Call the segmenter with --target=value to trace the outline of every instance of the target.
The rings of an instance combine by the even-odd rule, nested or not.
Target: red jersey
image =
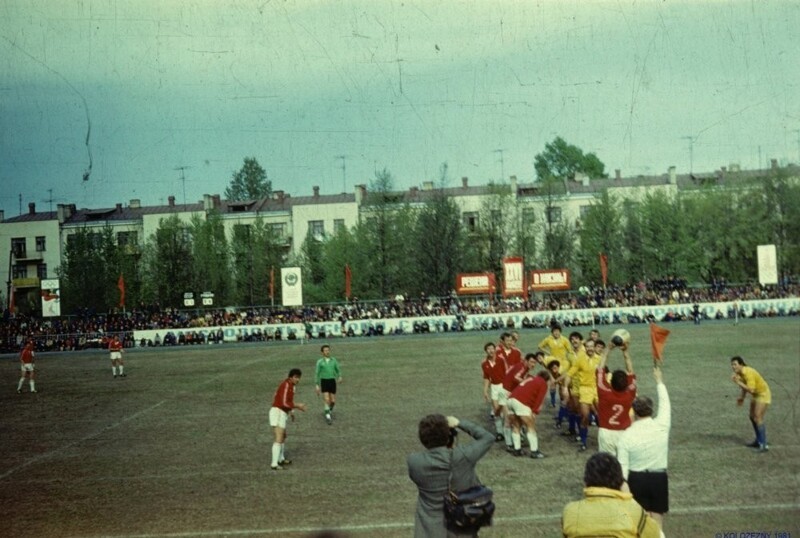
[[[117,339],[112,339],[109,343],[108,351],[113,352],[118,352],[122,350],[123,346],[122,347],[122,342]]]
[[[612,389],[606,382],[605,372],[598,368],[596,372],[598,396],[598,415],[599,427],[619,431],[627,429],[631,423],[630,410],[637,391],[635,375],[628,374],[627,379],[628,385],[624,391],[618,392]]]
[[[506,371],[505,362],[501,359],[495,358],[494,364],[485,358],[481,364],[484,379],[489,379],[491,384],[502,384],[505,376]]]
[[[514,390],[526,376],[528,372],[528,365],[522,362],[521,362],[509,367],[503,381],[503,388],[510,392]]]
[[[286,378],[279,386],[274,396],[272,407],[277,407],[286,412],[291,412],[294,408],[294,395],[295,385],[290,378]]]
[[[521,351],[518,347],[513,347],[507,352],[506,359],[506,365],[508,369],[522,362],[522,356]]]
[[[510,351],[505,348],[501,342],[496,346],[495,357],[495,361],[501,360],[507,368],[508,365],[508,356]]]
[[[528,406],[534,414],[539,414],[540,408],[545,396],[549,391],[547,382],[541,377],[537,375],[535,376],[526,378],[511,392],[510,397]]]
[[[20,354],[20,358],[21,362],[25,364],[29,364],[33,362],[34,358],[34,351],[32,345],[28,344],[23,349]]]

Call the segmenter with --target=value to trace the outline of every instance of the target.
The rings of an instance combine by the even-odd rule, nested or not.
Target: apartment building
[[[260,217],[283,240],[286,251],[297,252],[308,234],[321,239],[342,227],[351,228],[374,211],[365,185],[356,185],[353,194],[322,195],[316,186],[309,196],[293,196],[283,191],[275,191],[269,198],[245,201],[225,201],[218,195],[205,195],[196,203],[176,204],[174,196],[170,196],[166,205],[144,206],[136,199],[107,208],[79,209],[73,204],[59,204],[56,211],[38,212],[34,203],[29,204],[27,213],[7,219],[0,210],[0,279],[5,285],[4,296],[8,298],[13,287],[16,304],[38,304],[42,280],[56,277],[67,241],[79,229],[95,229],[99,233],[108,226],[112,229],[117,242],[129,249],[139,249],[158,228],[162,219],[175,215],[187,223],[194,218],[204,219],[213,210],[220,215],[228,237],[232,238],[234,226],[250,226]],[[618,169],[611,178],[593,179],[583,176],[564,181],[554,189],[535,181],[521,184],[514,175],[505,184],[470,186],[467,177],[462,178],[460,186],[444,188],[443,193],[455,200],[461,210],[463,226],[469,231],[475,231],[486,216],[487,199],[499,195],[502,204],[494,211],[504,212],[504,204],[513,204],[525,221],[554,223],[564,220],[577,224],[601,191],[606,188],[615,198],[636,202],[648,194],[659,190],[670,196],[687,193],[709,184],[725,187],[735,186],[779,169],[774,159],[770,169],[743,171],[734,166],[703,174],[677,174],[674,166],[661,175],[622,177]],[[437,191],[432,181],[392,195],[398,203],[420,207]],[[797,166],[790,165],[780,170],[797,181],[799,175]]]

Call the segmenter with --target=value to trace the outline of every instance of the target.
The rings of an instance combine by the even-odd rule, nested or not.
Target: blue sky
[[[746,169],[800,159],[800,60],[796,40],[800,9],[798,2],[560,1],[385,1],[115,0],[4,0],[0,8],[0,207],[11,217],[32,201],[43,211],[58,203],[75,203],[80,207],[105,207],[139,197],[144,205],[164,203],[170,194],[182,201],[192,202],[206,194],[222,193],[246,156],[258,159],[276,188],[296,195],[310,195],[315,184],[326,194],[353,191],[354,184],[369,183],[376,169],[388,168],[399,189],[438,179],[440,165],[447,161],[451,185],[467,175],[473,185],[514,175],[524,182],[534,179],[533,159],[555,135],[598,155],[611,175],[660,174],[673,164],[679,172],[709,171],[735,163]],[[83,180],[91,151],[92,173]]]

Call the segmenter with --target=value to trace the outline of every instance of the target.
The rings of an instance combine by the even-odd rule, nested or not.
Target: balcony
[[[40,251],[30,251],[19,249],[15,250],[12,250],[13,258],[13,262],[27,262],[42,261],[44,257],[44,253]]]
[[[40,279],[37,277],[28,277],[24,278],[12,278],[12,284],[15,289],[36,288],[40,287]]]

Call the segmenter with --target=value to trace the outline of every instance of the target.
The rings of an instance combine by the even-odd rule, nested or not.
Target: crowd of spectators
[[[451,315],[457,316],[451,327],[430,326],[425,322],[414,325],[414,332],[426,332],[464,330],[467,318],[473,315],[497,315],[492,319],[486,319],[479,328],[485,330],[509,328],[510,318],[503,322],[503,314],[531,311],[563,311],[592,308],[670,305],[800,297],[800,283],[795,279],[784,279],[779,286],[731,285],[721,280],[703,288],[689,287],[682,279],[668,278],[622,286],[613,285],[603,288],[599,286],[583,287],[574,292],[532,294],[527,298],[458,297],[454,291],[443,297],[422,296],[415,298],[399,295],[387,301],[364,301],[354,298],[346,303],[310,306],[300,308],[268,307],[230,308],[210,310],[201,312],[166,308],[156,305],[143,305],[126,312],[96,313],[85,311],[73,315],[54,318],[39,318],[5,312],[0,325],[0,353],[17,352],[27,338],[32,338],[39,351],[60,351],[107,347],[108,338],[114,334],[120,335],[125,347],[135,347],[133,330],[164,330],[164,336],[148,345],[176,345],[222,341],[222,331],[200,331],[206,327],[303,323],[308,328],[312,322],[338,322],[344,327],[349,320],[378,320],[387,318],[424,317]],[[295,333],[283,335],[273,332],[249,335],[247,339],[298,338]],[[595,319],[599,323],[640,322],[650,320],[633,317],[623,320],[612,318]],[[797,312],[755,311],[752,316],[797,315]],[[688,319],[687,314],[674,314],[670,312],[661,321],[678,321]],[[523,328],[545,326],[541,323],[524,318],[521,324]],[[582,321],[564,316],[565,325],[580,325]],[[173,329],[198,329],[177,335]],[[381,334],[380,325],[376,325],[372,334]]]

